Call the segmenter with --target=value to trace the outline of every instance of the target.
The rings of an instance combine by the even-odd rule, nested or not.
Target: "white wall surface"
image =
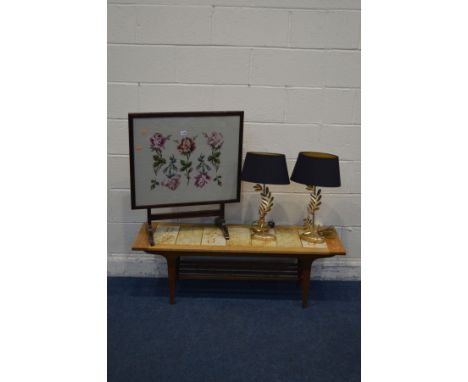
[[[323,207],[318,214],[319,222],[335,225],[348,251],[347,257],[319,260],[314,264],[312,277],[326,279],[360,279],[360,0],[111,0],[108,7],[108,275],[147,276],[164,275],[165,265],[162,258],[131,251],[131,244],[145,216],[145,211],[131,211],[130,204],[127,113],[131,112],[245,110],[244,151],[277,151],[285,154],[291,172],[299,151],[306,150],[332,152],[340,157],[342,187],[324,189]],[[293,183],[288,186],[274,186],[276,204],[270,216],[278,224],[302,224],[308,199],[304,186]],[[241,204],[226,205],[226,218],[228,223],[252,222],[256,217],[258,198],[249,182],[242,185]]]

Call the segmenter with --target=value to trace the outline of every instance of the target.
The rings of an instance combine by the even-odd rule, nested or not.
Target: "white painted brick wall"
[[[287,46],[289,35],[289,14],[287,10],[283,10],[262,8],[216,7],[213,16],[213,43],[217,45],[256,46]]]
[[[135,45],[113,45],[108,47],[108,81],[125,82],[176,82],[176,56],[177,50],[172,47],[139,46]]]
[[[203,86],[179,85],[142,84],[139,88],[138,96],[139,100],[139,106],[137,110],[145,112],[152,111],[182,111],[209,110],[213,102],[213,87]]]
[[[108,100],[107,104],[108,108],[108,119],[126,119],[130,110],[138,110],[138,86],[135,84],[130,85],[126,84],[109,84],[108,89],[107,96]]]
[[[313,278],[340,279],[360,279],[360,0],[109,0],[108,7],[108,274],[115,275],[153,276],[164,275],[166,267],[160,258],[131,251],[131,244],[145,216],[145,211],[131,211],[130,204],[127,113],[131,112],[154,111],[245,110],[244,151],[277,151],[285,153],[290,173],[294,166],[297,153],[302,150],[328,151],[339,155],[342,181],[341,188],[324,188],[323,209],[319,211],[318,221],[335,225],[348,251],[348,257],[320,260],[313,271]],[[299,224],[304,216],[308,197],[303,185],[293,183],[288,186],[272,186],[277,202],[270,217],[280,223]],[[242,183],[242,203],[227,206],[226,215],[229,222],[248,222],[256,218],[258,195],[252,191],[252,183]]]
[[[209,44],[211,40],[211,23],[212,7],[190,7],[154,6],[136,6],[136,42],[147,44]]]
[[[325,85],[329,87],[360,87],[360,51],[331,51],[326,54],[324,68]]]
[[[177,82],[185,83],[220,84],[244,84],[248,83],[250,60],[250,50],[243,48],[224,48],[202,47],[187,47],[178,49],[177,58]]]
[[[109,4],[108,9],[108,42],[128,43],[132,43],[136,42],[136,18],[135,7],[120,6],[116,7]]]
[[[359,47],[360,35],[360,11],[313,11],[295,10],[291,12],[291,29],[290,38],[291,46],[308,48],[343,49],[356,49]]]
[[[324,85],[326,79],[325,72],[325,60],[328,55],[320,51],[281,49],[254,49],[252,59],[251,85],[297,86],[320,87]]]

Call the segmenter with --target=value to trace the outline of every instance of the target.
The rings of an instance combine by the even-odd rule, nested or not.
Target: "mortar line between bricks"
[[[361,127],[361,123],[331,123],[311,122],[307,122],[301,123],[295,122],[265,121],[251,121],[245,120],[243,125],[283,125],[304,126],[319,127],[324,126],[341,127],[345,127],[356,128]],[[119,118],[114,117],[106,119],[109,121],[113,121],[123,122],[123,121],[127,122],[129,118],[125,117]],[[126,128],[126,126],[122,128]]]
[[[108,2],[107,5],[114,6],[129,7],[131,6],[142,7],[183,8],[208,8],[214,6],[217,8],[227,8],[240,9],[244,8],[253,9],[266,9],[271,10],[294,11],[310,11],[333,12],[361,12],[361,9],[351,8],[332,8],[334,9],[316,7],[312,8],[296,7],[289,7],[267,6],[243,5],[229,5],[207,4],[172,4],[169,2],[166,4],[159,4],[137,3],[120,3]]]
[[[129,154],[110,153],[107,153],[107,157],[114,158],[123,158],[128,159],[129,155]],[[360,160],[341,160],[340,158],[339,163],[344,164],[355,163],[359,163],[362,161]],[[287,157],[286,160],[290,160],[292,161],[297,159],[296,157],[292,158],[293,157]]]
[[[170,44],[156,43],[118,42],[114,42],[108,41],[107,46],[138,46],[161,47],[192,47],[215,48],[237,48],[265,50],[296,50],[317,51],[330,53],[337,52],[361,52],[361,49],[357,48],[336,48],[330,47],[324,48],[316,47],[272,46],[251,46],[243,45],[221,44],[216,44],[212,43],[208,44]]]
[[[244,122],[244,125],[248,124],[251,125],[295,125],[299,125],[313,127],[320,127],[320,123],[315,122],[307,123],[290,123],[282,121],[283,122],[246,122],[248,121]]]
[[[333,126],[354,127],[359,127],[362,125],[355,123],[345,123],[341,124],[337,123],[326,123],[312,122],[308,123],[286,122],[253,122],[245,121],[244,124],[259,125],[288,125],[309,126],[315,127],[328,126]]]
[[[192,87],[226,87],[249,88],[271,88],[276,89],[299,90],[344,90],[357,91],[362,89],[359,87],[342,87],[332,86],[334,87],[327,86],[323,87],[317,86],[305,86],[283,85],[252,84],[247,83],[245,84],[213,83],[190,83],[168,82],[150,82],[140,81],[136,82],[122,81],[108,81],[107,84],[110,85],[139,86],[143,85],[148,86],[169,86]]]
[[[351,123],[321,123],[315,122],[305,123],[307,122],[301,123],[296,122],[266,121],[244,121],[244,125],[280,125],[303,126],[316,127],[318,128],[324,126],[351,128],[360,128],[361,124],[355,123],[349,122]],[[107,118],[108,122],[128,122],[128,118],[124,117],[122,118]],[[126,126],[120,128],[126,128]]]

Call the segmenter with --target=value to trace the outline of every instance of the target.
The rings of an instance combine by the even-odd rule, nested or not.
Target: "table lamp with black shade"
[[[269,232],[270,228],[265,220],[267,213],[272,209],[274,197],[272,196],[267,184],[285,185],[290,183],[287,168],[285,155],[280,153],[258,152],[247,152],[242,171],[241,180],[256,183],[254,187],[255,191],[260,192],[261,202],[259,209],[259,219],[252,224],[251,229],[251,237],[255,239],[268,240],[275,240],[275,235]]]
[[[317,191],[317,187],[337,187],[341,186],[339,164],[339,160],[338,156],[329,153],[313,152],[300,152],[291,176],[291,180],[297,183],[307,185],[306,189],[310,191],[311,198],[308,207],[308,215],[304,222],[304,233],[301,234],[301,239],[313,243],[322,243],[325,241],[324,237],[315,221],[315,212],[319,210],[322,196],[320,188]]]

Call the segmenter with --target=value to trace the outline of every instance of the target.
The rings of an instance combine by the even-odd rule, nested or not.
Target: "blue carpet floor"
[[[151,381],[160,382],[305,382],[347,382],[360,381],[360,282],[311,281],[309,305],[305,310],[301,306],[299,285],[287,282],[260,282],[178,281],[175,305],[168,305],[167,279],[123,278],[108,278],[108,382],[124,381],[129,382]]]

